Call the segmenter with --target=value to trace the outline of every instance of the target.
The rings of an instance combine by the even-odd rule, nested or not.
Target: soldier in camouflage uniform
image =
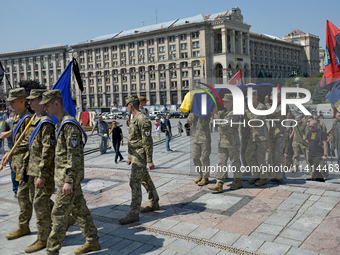
[[[130,96],[126,98],[126,105],[130,114],[133,114],[134,118],[130,121],[128,141],[128,157],[127,164],[132,165],[131,168],[130,184],[132,195],[130,210],[127,215],[119,220],[119,223],[123,225],[135,222],[139,220],[139,214],[142,198],[141,184],[145,187],[148,193],[149,205],[140,211],[143,213],[159,209],[159,198],[155,187],[146,167],[147,164],[151,171],[154,167],[152,156],[153,156],[153,141],[151,133],[152,127],[150,120],[145,115],[139,111],[139,100],[137,96]]]
[[[198,178],[194,180],[199,186],[203,186],[209,184],[209,178],[208,180],[210,174],[209,169],[210,164],[211,144],[210,121],[211,116],[210,112],[206,117],[199,117],[191,113],[190,113],[187,119],[187,124],[191,125],[192,135],[192,154],[193,160],[195,167],[195,171],[198,172],[199,176]]]
[[[245,109],[245,113],[250,121],[251,120],[258,119],[263,121],[265,123],[261,126],[261,121],[252,121],[252,125],[255,127],[251,127],[251,136],[246,151],[246,157],[247,165],[251,167],[258,168],[253,170],[253,178],[249,180],[250,185],[255,183],[256,186],[261,186],[267,184],[267,175],[260,166],[266,166],[265,156],[267,149],[268,129],[265,120],[265,116],[261,115],[256,115],[252,113],[249,109]],[[255,89],[252,95],[252,99],[253,105],[256,110],[267,110],[266,106],[258,101],[258,93]]]
[[[33,244],[25,249],[26,253],[34,252],[42,249],[46,247],[47,239],[51,230],[51,209],[53,205],[53,202],[50,198],[54,191],[54,164],[55,142],[55,126],[51,117],[50,118],[44,110],[44,106],[39,104],[42,99],[42,94],[47,91],[43,89],[32,89],[28,98],[31,109],[35,111],[36,115],[32,121],[27,135],[30,139],[26,139],[18,145],[15,151],[15,154],[25,153],[26,151],[30,151],[30,153],[26,153],[23,160],[23,166],[22,171],[28,174],[28,182],[30,193],[34,197],[31,197],[36,214],[37,220],[38,238]]]
[[[299,168],[299,159],[301,152],[302,152],[306,160],[306,162],[308,162],[309,148],[304,144],[303,144],[302,140],[306,138],[307,133],[309,132],[307,124],[307,122],[302,121],[302,116],[297,114],[296,119],[296,120],[298,124],[293,129],[294,134],[293,141],[293,148],[294,154],[293,158],[294,162],[294,167],[295,167],[294,171],[303,170]],[[308,169],[310,169],[309,166]]]
[[[97,230],[95,226],[90,212],[86,204],[81,187],[81,183],[84,178],[84,154],[82,137],[84,136],[86,141],[86,135],[77,121],[64,110],[63,105],[62,95],[60,90],[52,90],[43,93],[43,100],[39,103],[45,105],[45,109],[50,115],[54,115],[58,118],[58,122],[56,126],[56,131],[55,166],[55,183],[57,187],[55,202],[52,212],[52,216],[53,228],[48,238],[47,243],[46,254],[58,254],[63,244],[68,226],[68,217],[64,217],[72,213],[78,223],[85,238],[86,242],[83,246],[75,250],[75,254],[82,254],[91,251],[96,251],[101,249],[98,239]]]
[[[31,218],[33,209],[32,204],[30,198],[29,188],[29,184],[22,179],[19,179],[19,185],[17,195],[20,210],[19,213],[19,220],[17,229],[7,234],[6,237],[9,240],[15,239],[30,233],[29,222]],[[7,100],[12,108],[18,115],[14,117],[13,122],[13,142],[15,143],[24,131],[26,126],[29,122],[31,118],[31,114],[25,109],[26,96],[24,88],[18,88],[10,91]],[[12,168],[16,171],[16,175],[19,176],[21,175],[20,171],[23,166],[23,158],[25,153],[17,153],[14,148],[12,159]],[[1,163],[4,165],[9,162],[10,158],[7,157],[8,152],[3,158]],[[27,139],[27,136],[23,139],[23,140]]]
[[[279,167],[273,170],[275,171],[271,173],[274,178],[271,179],[271,181],[276,182],[281,182],[284,177],[284,171],[277,171],[277,169],[282,169],[283,163],[283,155],[285,144],[285,138],[287,134],[287,130],[281,123],[286,117],[281,115],[281,97],[279,92],[278,94],[278,104],[274,112],[267,117],[270,119],[275,119],[276,121],[270,122],[269,127],[269,146],[268,161],[268,165],[272,167]],[[272,107],[269,103],[269,96],[266,96],[265,100],[266,106],[269,110]]]
[[[233,190],[238,189],[242,187],[241,179],[242,175],[240,171],[241,164],[240,159],[240,146],[239,125],[233,123],[239,122],[241,116],[233,115],[233,98],[232,94],[226,94],[222,100],[226,110],[220,111],[217,114],[216,119],[223,119],[229,122],[219,125],[219,134],[218,157],[218,166],[222,167],[217,170],[216,178],[217,182],[216,185],[208,187],[211,190],[215,190],[219,192],[223,192],[223,184],[227,174],[226,170],[228,159],[229,157],[231,162],[231,166],[235,167],[234,176],[234,182],[229,189]]]

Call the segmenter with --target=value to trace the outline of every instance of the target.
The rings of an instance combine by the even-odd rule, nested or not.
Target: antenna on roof
[[[155,10],[156,20],[156,24],[158,24],[157,10],[156,8]]]

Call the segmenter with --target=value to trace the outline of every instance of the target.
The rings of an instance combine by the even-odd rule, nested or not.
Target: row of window
[[[164,44],[166,40],[166,38],[165,37],[161,37],[157,39],[150,39],[146,41],[142,41],[127,43],[125,44],[115,45],[111,47],[112,51],[117,51],[119,47],[121,50],[125,50],[127,47],[131,49],[138,45],[138,47],[144,47],[145,43],[150,46],[154,45],[157,40],[158,44]],[[177,36],[171,36],[167,37],[169,42],[175,42],[177,37],[180,41],[187,40],[187,38],[188,34],[181,34]],[[88,55],[91,55],[94,51],[97,55],[101,53],[101,51],[105,52],[109,52],[109,47],[104,47],[103,49],[99,48],[98,48],[94,50],[90,49],[86,51]],[[191,33],[191,38],[195,39],[199,38],[199,31]],[[80,51],[80,56],[84,56],[85,51]]]
[[[45,63],[41,63],[40,68],[45,70],[47,65]],[[53,68],[55,63],[51,62],[47,64],[49,68]],[[25,71],[25,66],[21,65],[19,67],[20,72],[21,71]],[[12,69],[13,72],[16,72],[18,70],[17,66],[13,66]],[[38,64],[34,64],[34,70],[40,69]],[[5,69],[8,74],[10,71],[10,66],[6,66]],[[27,65],[26,68],[27,70],[31,70],[32,68],[32,66],[31,65]],[[61,62],[57,61],[56,64],[57,67],[61,67]]]
[[[22,58],[10,60],[5,60],[4,63],[6,65],[21,63],[27,62],[28,63],[33,62],[31,61],[37,62],[39,61],[39,57],[38,56],[34,57]],[[44,56],[46,55],[40,56],[40,60],[43,61],[48,60],[46,59],[51,60],[55,59],[56,60],[60,60],[60,54],[54,54],[56,55],[52,55]]]

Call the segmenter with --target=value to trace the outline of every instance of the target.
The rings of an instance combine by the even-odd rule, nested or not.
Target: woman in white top
[[[154,126],[156,133],[157,137],[158,135],[159,141],[160,139],[161,124],[158,117],[156,117],[154,122]]]

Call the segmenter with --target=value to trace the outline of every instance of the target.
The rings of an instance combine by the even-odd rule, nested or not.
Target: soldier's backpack
[[[165,133],[166,129],[165,127],[165,123],[163,122],[161,122],[161,132]]]

